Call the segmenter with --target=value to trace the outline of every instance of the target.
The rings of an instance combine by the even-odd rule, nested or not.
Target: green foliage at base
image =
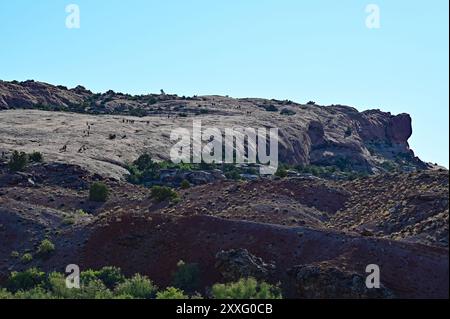
[[[198,265],[194,263],[186,263],[181,260],[177,264],[177,270],[174,274],[173,282],[173,286],[177,288],[181,289],[187,292],[192,293],[196,291],[200,288],[200,270]]]
[[[157,293],[156,295],[156,299],[188,299],[190,298],[186,295],[185,295],[183,291],[174,287],[169,287],[162,291]]]
[[[241,279],[236,282],[224,284],[215,284],[212,288],[212,294],[215,299],[282,299],[281,290],[277,287],[264,282],[259,282],[253,278],[247,278],[245,279]]]
[[[154,297],[156,293],[158,288],[154,285],[152,281],[146,277],[137,274],[130,279],[127,279],[122,283],[118,285],[115,289],[115,295],[129,296],[135,299],[149,299]]]
[[[180,287],[172,286],[159,290],[152,280],[145,276],[136,274],[130,278],[126,278],[118,267],[104,267],[98,270],[88,270],[80,273],[80,288],[67,288],[66,283],[66,275],[58,272],[45,273],[36,268],[31,268],[21,272],[12,272],[7,281],[5,287],[0,287],[0,299],[155,299],[203,299],[202,295],[193,290],[199,288],[200,273],[196,264],[189,264],[180,261],[177,266],[178,269],[174,277],[174,283]],[[206,297],[220,299],[276,299],[281,298],[281,292],[279,288],[264,282],[259,282],[251,277],[230,283],[213,285],[211,289],[204,289],[212,292]],[[187,287],[189,291],[182,289],[181,286]]]

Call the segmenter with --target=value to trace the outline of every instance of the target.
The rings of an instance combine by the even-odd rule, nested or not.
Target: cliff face
[[[369,173],[397,169],[408,171],[428,167],[416,157],[407,142],[412,133],[411,119],[408,114],[395,115],[377,110],[359,112],[354,108],[340,105],[322,106],[312,104],[298,104],[291,101],[268,100],[252,98],[240,99],[218,96],[181,97],[162,93],[136,96],[109,91],[102,94],[95,94],[81,86],[72,89],[34,81],[16,82],[0,82],[0,110],[6,110],[0,114],[1,120],[0,149],[13,149],[12,139],[24,147],[34,147],[58,157],[72,155],[69,161],[85,163],[89,158],[107,157],[111,159],[108,164],[131,160],[143,151],[150,151],[157,157],[164,159],[168,157],[170,145],[170,129],[181,126],[192,127],[192,119],[202,120],[203,127],[278,127],[280,136],[279,155],[281,161],[293,165],[307,165],[336,166],[343,170],[351,170]],[[49,134],[56,131],[45,145],[31,145],[29,141],[45,131]],[[81,135],[86,121],[96,123],[90,136]],[[109,133],[126,137],[127,143],[108,140]],[[75,114],[65,112],[51,113],[32,111],[14,111],[14,109],[27,109],[76,112]],[[69,145],[67,154],[62,155],[57,152],[68,141]],[[123,120],[123,116],[136,116],[132,124]],[[82,147],[89,150],[83,154],[75,152]],[[74,124],[60,126],[62,122]]]

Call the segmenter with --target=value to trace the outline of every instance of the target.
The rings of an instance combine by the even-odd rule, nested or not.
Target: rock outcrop
[[[29,112],[14,113],[13,109],[29,109],[83,113],[85,116],[78,127],[57,127],[62,123],[77,123],[68,113],[55,112],[51,118],[58,118],[57,124],[51,120],[45,120],[45,126],[51,129],[52,137],[49,142],[56,142],[56,146],[46,145],[40,151],[56,153],[68,139],[77,145],[75,150],[96,149],[95,158],[113,158],[116,163],[135,160],[129,157],[151,149],[153,155],[162,159],[168,159],[170,151],[170,129],[181,127],[192,128],[192,119],[202,120],[202,127],[230,128],[239,127],[277,127],[279,131],[279,160],[290,165],[308,165],[335,166],[340,169],[370,173],[393,170],[410,171],[427,168],[426,164],[416,157],[409,147],[408,140],[412,133],[411,119],[408,114],[395,115],[377,110],[359,112],[351,107],[339,105],[322,106],[314,104],[300,104],[290,101],[268,100],[252,98],[236,99],[220,96],[205,96],[183,97],[166,94],[153,94],[134,96],[111,91],[101,94],[95,94],[81,86],[71,89],[34,81],[16,82],[0,82],[0,110],[11,110],[1,113],[6,122],[18,122],[10,128],[2,127],[0,142],[0,150],[12,139],[26,148],[28,141],[16,141],[23,136],[42,134],[42,126],[34,127],[29,123],[37,123],[49,115],[44,112]],[[95,122],[96,126],[87,136],[74,136],[85,129],[85,122]],[[67,161],[78,163],[75,155],[69,151],[64,157],[70,157]],[[87,157],[79,163],[89,168],[93,165]],[[103,161],[110,171],[119,171],[123,168],[111,169],[112,161]],[[126,141],[129,148],[118,147],[119,141]],[[102,144],[102,138],[110,141]],[[106,115],[96,118],[97,113]],[[113,115],[126,116],[119,119]],[[107,136],[116,136],[112,140]],[[21,135],[16,134],[20,129]]]
[[[359,274],[338,269],[338,268],[324,264],[312,265],[303,265],[295,266],[288,270],[288,274],[291,279],[288,284],[294,286],[293,297],[305,299],[352,299],[378,299],[376,298],[385,299],[394,298],[394,294],[388,289],[381,285],[380,288],[367,288],[365,281],[365,277]]]
[[[235,281],[241,278],[246,278],[251,277],[262,280],[268,280],[271,274],[276,268],[274,264],[266,263],[260,258],[249,253],[247,249],[233,249],[226,251],[221,251],[216,254],[216,262],[215,267],[226,281]]]

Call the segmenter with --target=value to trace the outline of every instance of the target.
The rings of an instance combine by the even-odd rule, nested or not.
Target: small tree
[[[278,168],[275,174],[277,176],[281,178],[283,178],[287,176],[287,170],[283,167],[279,167],[281,168]]]
[[[236,282],[224,284],[217,284],[213,285],[212,290],[212,294],[215,299],[281,299],[281,292],[279,288],[264,282],[259,282],[253,278],[247,278],[245,279],[241,279]]]
[[[151,190],[151,194],[154,199],[158,202],[161,202],[169,199],[170,200],[177,199],[178,195],[175,191],[168,187],[164,186],[153,186]]]
[[[22,171],[25,169],[28,162],[28,156],[23,152],[14,151],[9,161],[8,165],[11,171]]]
[[[117,286],[115,290],[115,294],[118,295],[130,296],[134,298],[143,299],[148,299],[153,298],[157,290],[157,286],[155,286],[151,280],[144,276],[137,274],[130,279],[127,279],[122,283]]]
[[[45,273],[41,271],[36,268],[31,268],[22,272],[12,272],[8,280],[7,284],[7,288],[11,291],[28,290],[33,288],[43,283],[46,277]]]
[[[107,186],[103,183],[99,182],[95,182],[91,185],[89,193],[89,199],[90,201],[99,202],[104,202],[107,200],[108,194],[108,190]]]
[[[107,266],[95,272],[98,279],[100,279],[105,285],[107,287],[111,289],[115,287],[119,284],[125,281],[125,278],[121,271],[121,269],[116,267],[111,266]]]
[[[42,256],[47,256],[53,252],[54,252],[55,248],[55,246],[50,240],[46,239],[43,239],[38,248],[38,254]]]
[[[42,153],[36,151],[29,154],[29,161],[32,162],[41,162],[43,161],[43,157]]]
[[[188,296],[184,294],[185,293],[181,290],[173,287],[169,287],[162,291],[161,291],[156,294],[156,299],[188,299]]]
[[[181,182],[180,186],[182,189],[186,189],[190,188],[190,184],[188,180],[185,179]]]
[[[33,256],[29,253],[25,253],[21,258],[21,262],[25,264],[29,263],[33,260]]]
[[[192,293],[199,289],[200,285],[200,270],[198,265],[194,263],[186,263],[181,259],[177,264],[177,270],[174,274],[173,285],[175,287],[183,290],[187,292]]]

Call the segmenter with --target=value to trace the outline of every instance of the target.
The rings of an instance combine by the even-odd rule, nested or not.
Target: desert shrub
[[[213,285],[212,290],[212,294],[215,299],[281,299],[281,292],[279,288],[264,282],[259,282],[252,278],[247,278],[245,279],[241,279],[236,282],[224,284],[217,284]]]
[[[28,290],[38,286],[44,282],[46,278],[46,274],[38,269],[36,268],[31,268],[21,272],[12,272],[9,277],[7,283],[7,287],[9,291],[15,292],[21,290]]]
[[[389,172],[391,173],[396,171],[397,167],[397,166],[394,162],[389,160],[384,160],[386,161],[382,162],[380,166],[387,172]]]
[[[95,182],[91,185],[89,193],[89,200],[97,202],[104,202],[107,200],[108,194],[108,190],[107,186],[103,183],[99,182]]]
[[[156,299],[188,299],[188,296],[184,294],[185,293],[181,290],[174,287],[168,287],[163,291],[157,292],[156,297]]]
[[[120,268],[112,266],[107,266],[95,272],[96,273],[96,277],[104,283],[107,288],[112,289],[115,287],[119,284],[125,281],[125,277],[122,273]]]
[[[79,289],[75,288],[69,289],[66,285],[65,280],[65,276],[60,273],[55,272],[50,274],[49,273],[48,282],[49,290],[51,291],[52,295],[58,298],[69,299],[109,299],[113,298],[113,294],[111,290],[109,290],[101,280],[94,277],[90,277],[88,281],[86,278],[86,272],[80,273],[80,281],[81,281]],[[87,273],[90,274],[90,270]]]
[[[11,171],[22,171],[26,168],[28,161],[28,157],[26,153],[22,152],[14,151],[9,161],[8,165]]]
[[[36,287],[29,290],[24,290],[26,291],[21,290],[15,293],[14,295],[14,299],[54,299],[54,298],[51,293],[50,293],[41,287]]]
[[[241,179],[240,173],[240,168],[232,164],[224,164],[223,166],[223,170],[224,174],[228,180],[229,179],[237,180]]]
[[[190,184],[188,180],[184,179],[181,183],[180,186],[182,189],[186,189],[190,188],[191,185]]]
[[[28,158],[30,162],[41,162],[43,161],[43,157],[42,153],[36,151],[29,154]]]
[[[117,295],[115,294],[112,299],[134,299],[133,296],[124,294]]]
[[[129,114],[132,116],[139,117],[143,117],[147,115],[147,111],[145,109],[139,108],[134,108],[129,111]]]
[[[153,161],[151,157],[151,155],[146,153],[139,156],[133,163],[138,169],[142,171],[153,167],[155,163]]]
[[[147,99],[147,104],[150,105],[156,104],[158,101],[155,97],[151,96]]]
[[[135,274],[131,279],[127,279],[116,287],[115,292],[116,295],[124,295],[139,299],[148,299],[153,298],[157,290],[157,286],[155,286],[151,280],[146,277],[139,274]]]
[[[64,275],[60,273],[57,272],[53,272],[48,275],[47,289],[52,293],[52,295],[58,298],[69,299],[75,299],[77,296],[78,289],[72,288],[74,289],[69,289],[66,285],[66,279]]]
[[[264,106],[265,110],[269,112],[277,112],[278,110],[278,108],[271,104],[270,105]]]
[[[275,173],[275,175],[281,178],[283,178],[287,176],[287,170],[283,167],[279,167]]]
[[[75,218],[72,216],[65,216],[62,220],[62,224],[65,225],[71,225],[75,224]]]
[[[127,169],[129,173],[126,178],[127,178],[127,181],[133,184],[137,184],[141,183],[142,176],[142,172],[134,165],[132,164],[128,164],[127,167]]]
[[[173,286],[177,288],[181,289],[187,292],[192,293],[199,289],[200,285],[200,270],[198,265],[194,263],[186,263],[181,260],[177,264],[177,269],[175,273],[173,279]]]
[[[87,269],[89,270],[82,271],[80,274],[80,281],[82,286],[87,285],[88,285],[90,281],[94,281],[99,279],[97,271],[96,271],[92,269]]]
[[[160,167],[159,163],[153,161],[150,154],[142,154],[130,165],[129,165],[128,169],[130,173],[129,180],[136,184],[145,182],[147,180],[154,180],[159,178],[160,174]]]
[[[317,103],[313,101],[309,101],[308,103],[307,101],[307,105],[314,105]]]
[[[178,197],[178,195],[175,191],[168,187],[162,186],[153,186],[151,190],[151,194],[154,199],[158,202],[161,202],[167,200],[172,200]]]
[[[54,252],[55,248],[55,246],[50,240],[46,239],[42,240],[38,248],[38,254],[43,256],[47,256],[53,252]]]
[[[285,108],[281,110],[280,114],[283,115],[291,116],[296,114],[296,112],[287,108]]]
[[[13,299],[13,297],[14,297],[12,293],[11,293],[5,289],[4,288],[0,288],[0,300],[9,299]]]
[[[33,256],[29,253],[25,253],[21,258],[21,262],[25,264],[31,262],[33,260]]]
[[[352,165],[350,159],[345,157],[338,157],[335,161],[335,163],[334,163],[337,168],[342,171],[351,171],[352,169]]]
[[[104,284],[101,280],[95,279],[97,280],[88,281],[90,282],[86,285],[82,286],[79,290],[75,292],[76,294],[76,298],[81,299],[112,299],[113,295],[113,294]]]

